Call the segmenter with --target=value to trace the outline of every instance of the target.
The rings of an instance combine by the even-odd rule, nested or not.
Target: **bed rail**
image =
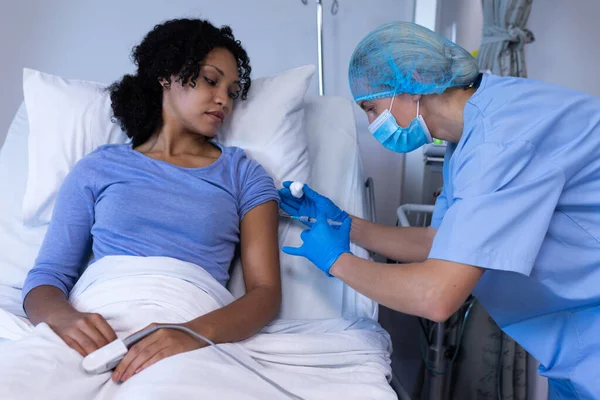
[[[367,205],[367,219],[372,222],[376,222],[376,212],[375,199],[374,182],[372,178],[368,177],[365,182],[365,190]]]

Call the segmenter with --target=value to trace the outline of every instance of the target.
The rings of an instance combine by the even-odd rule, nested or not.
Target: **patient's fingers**
[[[205,346],[207,343],[202,343],[187,333],[176,330],[166,329],[160,329],[135,344],[121,361],[115,370],[112,377],[116,381],[125,381],[135,374],[160,360],[164,359],[173,355],[198,349]]]
[[[134,374],[137,369],[148,359],[155,355],[158,350],[153,346],[159,341],[160,337],[157,331],[144,338],[130,348],[113,372],[112,377],[114,381],[122,380],[124,381]]]
[[[90,317],[95,326],[108,342],[111,342],[117,339],[117,337],[113,329],[104,318],[99,314],[92,314]]]
[[[158,351],[154,356],[142,364],[135,372],[136,375],[138,373],[155,363],[171,355],[167,350],[168,349],[165,349]]]
[[[123,374],[121,380],[124,381],[131,377],[147,363],[150,359],[154,359],[158,358],[160,360],[166,356],[163,352],[168,348],[167,344],[161,341],[157,341],[146,347],[143,352],[139,354],[136,358],[132,360]]]
[[[69,337],[67,336],[61,336],[61,338],[68,346],[76,351],[83,357],[87,355],[86,351],[75,341]]]
[[[77,322],[76,327],[81,333],[80,335],[77,335],[77,341],[84,349],[90,353],[99,348],[109,343],[109,342],[93,323],[88,319],[83,319]]]
[[[82,313],[75,310],[56,314],[48,324],[53,331],[69,346],[84,356],[90,353],[116,339],[116,335],[114,331],[106,321],[100,314],[90,313]]]
[[[77,334],[72,335],[71,337],[84,351],[84,356],[90,354],[102,346],[95,343],[95,341],[82,331],[78,331]]]

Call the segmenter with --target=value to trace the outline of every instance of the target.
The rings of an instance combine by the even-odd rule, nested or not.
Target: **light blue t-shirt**
[[[436,204],[432,225],[438,229],[429,257],[483,267],[486,271],[473,293],[501,328],[541,362],[540,372],[551,379],[551,393],[568,398],[600,398],[600,99],[580,92],[533,80],[484,75],[480,87],[465,106],[463,135],[458,143],[448,146],[444,166],[444,189]]]
[[[193,263],[205,269],[224,286],[229,278],[228,270],[239,240],[241,220],[249,210],[268,201],[280,201],[273,181],[259,164],[247,157],[243,150],[233,147],[221,147],[222,153],[214,163],[202,168],[185,168],[151,158],[131,148],[130,144],[102,146],[78,162],[66,178],[57,196],[53,217],[33,269],[28,273],[22,293],[24,298],[30,290],[39,285],[53,285],[68,294],[88,262],[91,249],[94,261],[106,256],[117,255],[170,257]]]

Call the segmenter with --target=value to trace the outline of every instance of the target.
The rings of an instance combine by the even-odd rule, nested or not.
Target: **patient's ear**
[[[161,86],[162,86],[164,90],[166,90],[170,89],[171,83],[170,81],[165,78],[159,78],[159,82]]]

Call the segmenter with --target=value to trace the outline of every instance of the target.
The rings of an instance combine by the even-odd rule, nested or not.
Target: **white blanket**
[[[112,383],[109,373],[92,376],[85,373],[80,366],[81,357],[62,342],[45,323],[34,328],[25,320],[0,309],[0,337],[11,339],[0,344],[0,399],[56,398],[99,399],[277,399],[286,397],[267,383],[210,347],[174,356],[158,362],[122,384]],[[369,320],[328,319],[317,321],[275,321],[257,335],[243,342],[219,345],[225,350],[254,368],[289,391],[305,399],[396,399],[395,395],[387,381],[391,372],[389,355],[391,351],[389,336],[376,322]],[[71,293],[70,300],[77,310],[102,314],[120,337],[125,337],[153,322],[178,323],[190,320],[234,301],[233,296],[207,273],[196,265],[162,257],[119,257],[106,257],[93,264],[82,276]]]

